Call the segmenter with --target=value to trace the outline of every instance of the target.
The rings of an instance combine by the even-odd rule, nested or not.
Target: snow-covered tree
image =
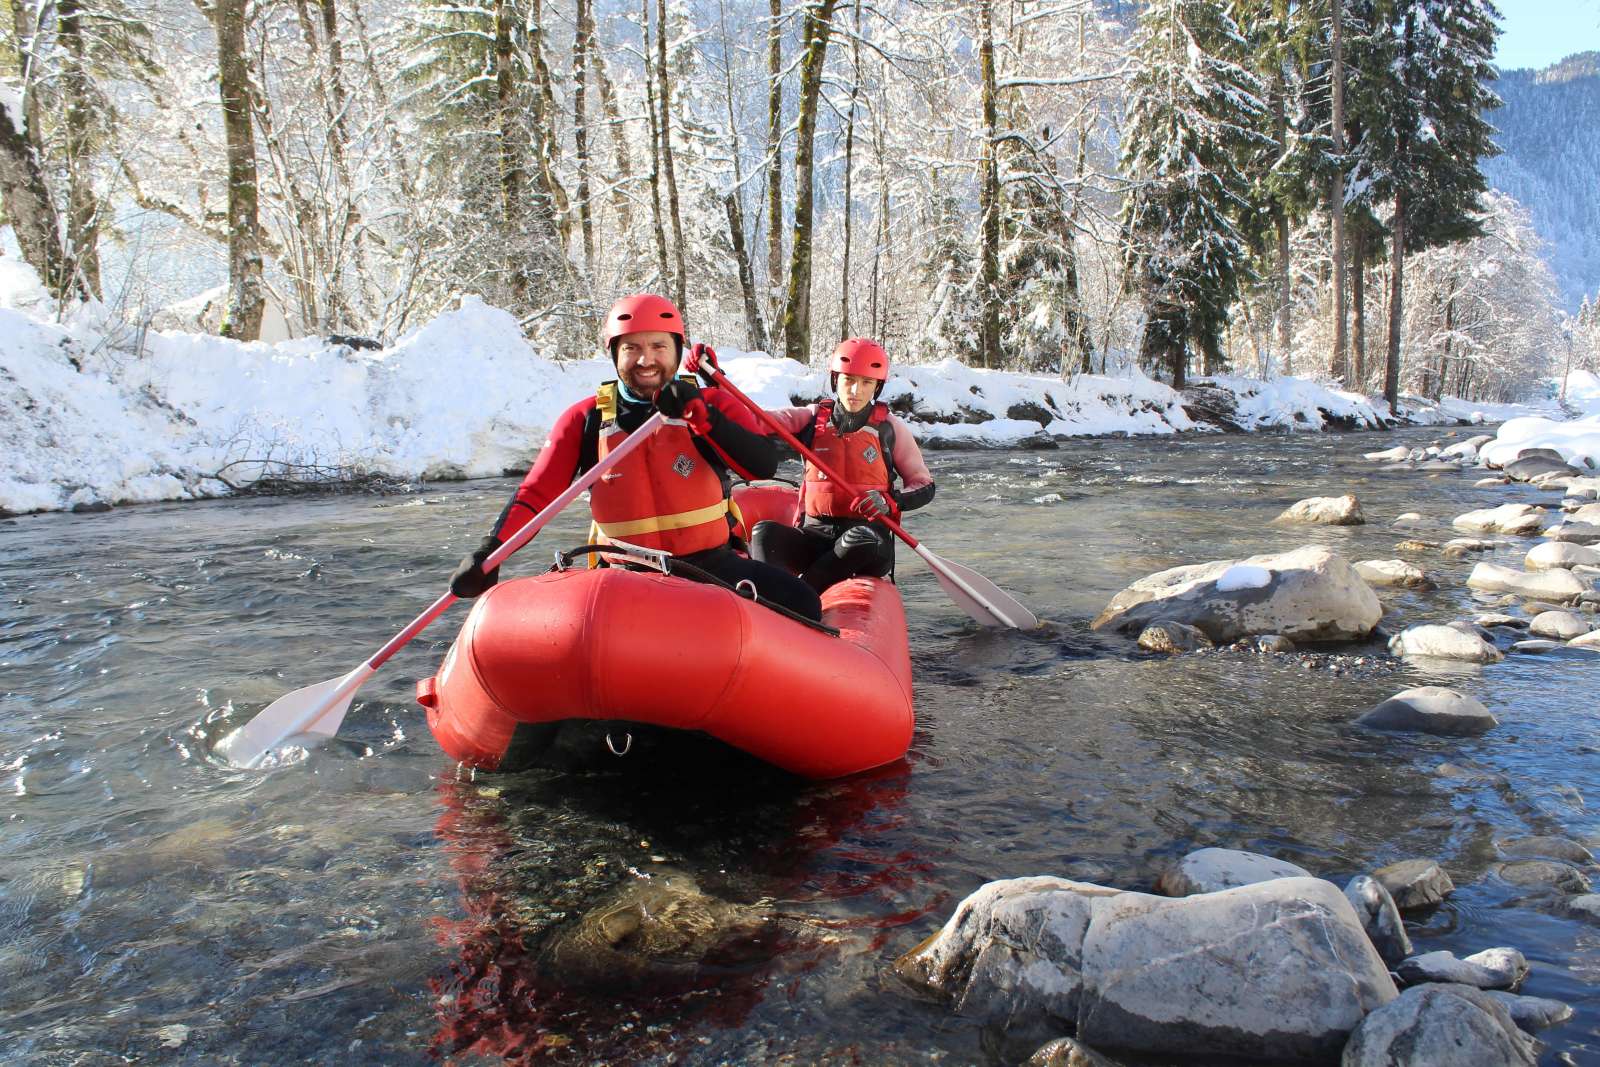
[[[1139,58],[1129,93],[1122,162],[1132,184],[1124,205],[1128,260],[1147,314],[1140,357],[1149,366],[1165,366],[1175,386],[1182,386],[1192,344],[1202,354],[1208,370],[1221,362],[1221,335],[1232,303],[1249,268],[1249,249],[1238,218],[1250,208],[1251,181],[1244,162],[1271,142],[1258,129],[1263,110],[1261,81],[1246,66],[1249,46],[1221,3],[1211,0],[1157,0],[1142,14],[1133,53]]]

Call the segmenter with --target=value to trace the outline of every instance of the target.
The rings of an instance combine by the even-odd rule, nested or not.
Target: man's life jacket
[[[835,400],[819,402],[812,430],[811,448],[849,485],[842,488],[808,460],[804,466],[804,509],[807,516],[818,518],[852,518],[851,505],[857,494],[876,489],[888,495],[892,487],[893,475],[891,461],[893,439],[888,406],[875,401],[867,421],[860,429],[840,435],[832,421]]]
[[[729,497],[721,476],[700,451],[686,423],[670,419],[648,439],[603,476],[590,490],[590,509],[601,538],[686,555],[727,545],[730,536]],[[600,414],[598,457],[602,459],[629,435],[616,424],[618,384],[606,381],[597,392],[597,408]]]

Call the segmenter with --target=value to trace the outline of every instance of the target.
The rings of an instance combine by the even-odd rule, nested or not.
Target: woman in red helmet
[[[730,506],[730,471],[748,479],[772,477],[779,459],[771,439],[761,433],[746,408],[712,387],[702,391],[691,378],[676,378],[685,338],[681,316],[670,300],[640,293],[615,302],[601,331],[618,376],[567,409],[558,419],[536,461],[479,548],[464,558],[451,578],[451,591],[460,598],[475,597],[494,584],[499,572],[483,572],[483,562],[500,545],[659,409],[669,421],[590,489],[590,508],[601,539],[664,550],[733,585],[748,579],[761,597],[814,620],[820,618],[820,599],[811,588],[781,569],[735,554],[730,545],[734,519]]]
[[[894,517],[932,501],[935,485],[910,429],[878,399],[888,379],[889,360],[880,344],[860,337],[841,341],[829,362],[831,399],[804,407],[782,409],[772,413],[780,423],[827,462],[852,488],[842,488],[807,461],[801,490],[802,524],[797,528],[774,522],[759,522],[752,532],[751,555],[800,576],[817,592],[851,576],[888,576],[894,564],[894,536],[874,518]]]

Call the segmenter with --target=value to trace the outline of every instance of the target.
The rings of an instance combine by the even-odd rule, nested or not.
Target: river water
[[[1403,857],[1438,858],[1459,887],[1446,906],[1412,926],[1418,951],[1518,946],[1534,967],[1524,992],[1571,1001],[1576,1018],[1546,1035],[1545,1063],[1600,1058],[1600,929],[1495,876],[1496,839],[1551,833],[1600,846],[1596,703],[1600,656],[1565,652],[1452,671],[1392,661],[1377,642],[1335,655],[1222,652],[1167,659],[1089,630],[1088,621],[1126,583],[1167,566],[1325,542],[1351,559],[1391,558],[1405,536],[1447,540],[1449,518],[1470,508],[1541,497],[1530,488],[1473,489],[1476,474],[1380,473],[1360,452],[1445,438],[1434,432],[1078,441],[1051,452],[934,452],[939,497],[911,526],[936,552],[975,567],[1052,624],[1035,634],[981,632],[946,600],[922,564],[903,552],[900,576],[911,632],[919,729],[905,762],[851,780],[801,787],[744,769],[664,768],[653,776],[461,775],[430,738],[411,685],[434,671],[463,615],[456,608],[366,684],[334,743],[267,772],[233,770],[210,752],[225,730],[289,689],[347,672],[427,604],[500,508],[511,480],[432,486],[415,495],[150,505],[101,515],[23,517],[0,525],[0,1061],[31,1064],[552,1062],[979,1063],[993,1059],[989,1038],[942,1008],[907,996],[888,965],[939,926],[963,896],[991,878],[1047,873],[1148,891],[1167,864],[1210,844],[1282,856],[1337,882]],[[698,884],[702,909],[739,934],[638,970],[586,964],[580,922],[629,886]],[[1480,697],[1502,725],[1473,740],[1365,732],[1351,721],[1401,687],[1446,683]],[[1463,585],[1472,563],[1425,556],[1438,590],[1384,594],[1388,628],[1482,611]],[[1296,498],[1350,491],[1362,498],[1371,526],[1276,528],[1268,520]],[[508,566],[529,573],[584,534],[575,510]],[[1412,509],[1438,521],[1434,531],[1395,533],[1387,523]]]

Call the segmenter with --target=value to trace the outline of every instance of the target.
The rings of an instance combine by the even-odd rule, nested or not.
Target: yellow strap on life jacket
[[[687,512],[616,523],[597,523],[600,530],[606,537],[625,538],[642,534],[687,528],[705,523],[727,515],[729,511],[729,502],[725,499],[706,507]]]
[[[602,425],[615,422],[617,414],[618,394],[618,386],[616,381],[608,381],[602,383],[596,390],[596,406],[599,411]]]

